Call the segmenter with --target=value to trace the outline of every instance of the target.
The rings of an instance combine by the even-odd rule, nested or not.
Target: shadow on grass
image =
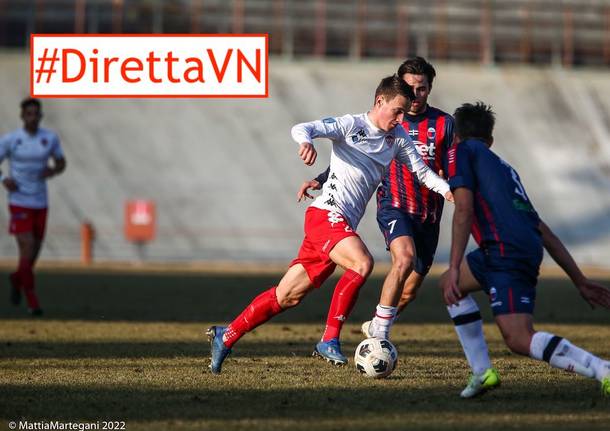
[[[227,322],[238,314],[259,293],[278,282],[279,276],[238,276],[170,275],[46,273],[42,272],[37,277],[38,288],[46,319],[111,321],[220,322]],[[542,280],[539,285],[535,319],[539,322],[591,323],[610,324],[610,313],[606,310],[591,310],[568,281]],[[449,322],[445,306],[441,302],[436,278],[430,277],[425,282],[419,293],[417,301],[411,305],[399,320],[404,323],[445,323]],[[324,322],[336,279],[331,279],[320,289],[312,293],[297,307],[274,318],[274,322]],[[358,302],[350,318],[351,322],[369,320],[378,301],[383,278],[372,276],[361,290]],[[9,304],[8,286],[5,282],[4,299],[0,295],[0,316],[13,319],[29,318],[24,305],[16,307]],[[488,322],[491,318],[487,297],[476,294],[483,314]],[[6,274],[0,273],[0,280],[6,280]]]
[[[588,413],[607,414],[608,402],[599,398],[592,385],[575,386],[568,382],[538,388],[525,384],[515,384],[486,395],[483,402],[476,400],[469,402],[460,399],[452,393],[448,396],[446,387],[397,389],[371,384],[369,388],[331,387],[257,390],[249,389],[215,389],[171,390],[155,388],[125,387],[108,388],[100,387],[77,387],[69,385],[3,385],[0,389],[0,397],[4,400],[0,407],[0,417],[9,419],[26,418],[65,420],[95,420],[108,418],[132,421],[213,419],[230,420],[280,419],[284,418],[310,420],[315,424],[315,419],[330,418],[338,420],[364,418],[373,415],[387,415],[419,413],[430,414],[432,418],[437,414],[472,414],[483,423],[498,415],[553,414],[564,417],[571,414],[582,415]]]
[[[209,343],[202,338],[202,343],[176,342],[106,342],[102,341],[82,342],[6,342],[0,344],[0,358],[29,359],[82,359],[87,358],[110,359],[133,358],[187,358],[206,359],[210,356]],[[251,340],[242,340],[235,348],[231,358],[266,357],[310,357],[318,338],[307,342],[299,341],[284,341],[276,342]],[[405,343],[404,349],[409,351],[409,356],[415,358],[423,356],[436,356],[464,358],[457,342],[432,342],[428,340],[424,343]],[[358,342],[343,342],[343,349],[348,356],[355,350]],[[400,353],[401,344],[397,344]]]

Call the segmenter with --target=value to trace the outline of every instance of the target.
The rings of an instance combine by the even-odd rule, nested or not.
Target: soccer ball
[[[398,354],[394,345],[388,339],[372,338],[368,338],[361,342],[356,349],[354,358],[357,369],[368,377],[377,378],[383,378],[389,376],[394,370],[397,364]]]

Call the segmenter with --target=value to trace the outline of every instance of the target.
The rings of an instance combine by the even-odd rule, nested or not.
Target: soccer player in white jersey
[[[9,276],[11,287],[11,301],[16,305],[20,305],[22,292],[25,296],[31,315],[40,316],[42,311],[35,289],[33,270],[44,238],[47,216],[48,200],[46,183],[48,179],[63,172],[66,166],[66,162],[57,134],[51,130],[39,127],[42,116],[41,102],[37,99],[27,98],[21,102],[21,116],[23,127],[0,137],[0,163],[5,159],[9,160],[10,166],[9,175],[0,175],[0,179],[8,192],[10,218],[9,233],[15,236],[19,252],[18,269]],[[54,163],[49,165],[50,158]]]
[[[305,236],[298,255],[278,285],[257,296],[229,326],[213,326],[207,331],[211,344],[211,371],[220,374],[223,361],[230,353],[233,345],[245,334],[286,309],[298,305],[305,295],[321,285],[333,272],[337,265],[346,270],[335,287],[329,311],[326,328],[321,341],[316,346],[314,353],[337,365],[348,363],[341,351],[339,341],[340,330],[355,304],[359,290],[372,270],[373,260],[365,245],[355,231],[369,201],[394,156],[408,166],[426,186],[452,200],[447,183],[426,166],[409,137],[399,125],[414,98],[413,89],[399,77],[395,75],[383,79],[377,88],[372,109],[367,113],[351,115],[298,124],[292,128],[292,137],[299,145],[299,155],[306,165],[312,165],[318,156],[312,142],[314,138],[329,138],[332,142],[329,180],[325,184],[322,193],[305,212]]]

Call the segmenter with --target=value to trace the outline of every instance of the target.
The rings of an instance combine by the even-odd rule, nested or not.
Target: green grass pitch
[[[332,290],[331,281],[305,299],[304,303],[244,337],[236,346],[219,377],[207,372],[209,349],[203,333],[208,324],[225,323],[237,314],[259,291],[276,283],[277,276],[216,276],[185,274],[166,275],[40,272],[38,282],[45,315],[42,319],[30,319],[24,309],[9,305],[7,283],[0,298],[0,431],[12,420],[86,422],[111,419],[125,422],[127,430],[438,430],[610,430],[610,401],[601,397],[597,383],[509,353],[492,321],[485,296],[476,296],[488,323],[485,328],[494,364],[503,378],[502,387],[476,400],[460,400],[458,394],[468,378],[468,368],[441,300],[435,277],[426,281],[419,296],[393,329],[393,340],[399,351],[398,369],[387,379],[376,381],[360,376],[352,363],[341,369],[309,356],[321,333]],[[591,310],[567,281],[549,279],[540,282],[536,315],[539,329],[552,331],[605,358],[610,358],[610,311]],[[364,286],[357,305],[343,332],[344,352],[350,356],[361,339],[359,324],[371,316],[383,280],[374,277]]]

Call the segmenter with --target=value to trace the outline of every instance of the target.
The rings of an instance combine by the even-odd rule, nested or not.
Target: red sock
[[[39,309],[40,307],[38,299],[34,289],[35,289],[34,277],[33,273],[32,264],[30,259],[20,258],[19,263],[18,269],[17,271],[18,279],[24,292],[28,306],[31,310]]]
[[[257,296],[227,328],[223,338],[225,345],[230,348],[246,333],[264,323],[276,315],[283,311],[277,300],[276,291],[276,287],[273,287]]]
[[[360,288],[366,280],[359,274],[354,271],[348,269],[340,279],[335,288],[330,306],[325,329],[322,339],[322,341],[327,341],[333,338],[338,338],[343,324],[351,312],[356,302]]]

